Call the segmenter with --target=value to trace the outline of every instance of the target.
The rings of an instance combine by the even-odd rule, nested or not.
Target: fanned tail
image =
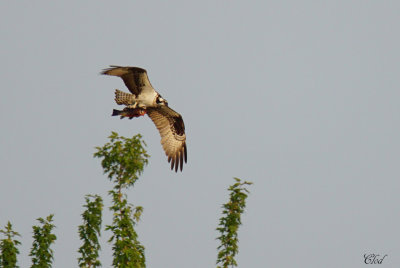
[[[115,100],[118,105],[127,105],[125,106],[131,105],[135,103],[134,95],[132,94],[123,92],[117,89],[115,91]]]

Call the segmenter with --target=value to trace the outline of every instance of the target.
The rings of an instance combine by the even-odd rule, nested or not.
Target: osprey
[[[161,143],[171,165],[171,170],[175,169],[176,173],[179,165],[182,172],[183,162],[187,163],[187,153],[185,129],[184,123],[181,115],[170,108],[167,101],[153,88],[150,82],[145,69],[137,67],[110,66],[110,68],[103,70],[101,74],[121,77],[127,87],[132,94],[123,92],[117,89],[115,92],[115,100],[117,104],[127,106],[122,110],[113,110],[112,116],[120,116],[121,119],[127,117],[130,119],[147,114],[151,119],[159,131],[161,138]]]

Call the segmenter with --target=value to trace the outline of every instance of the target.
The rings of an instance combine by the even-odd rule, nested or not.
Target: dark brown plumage
[[[103,70],[102,74],[121,77],[129,91],[137,97],[141,92],[142,88],[148,86],[152,87],[152,86],[147,75],[147,70],[137,67],[124,67],[111,65],[110,68]]]

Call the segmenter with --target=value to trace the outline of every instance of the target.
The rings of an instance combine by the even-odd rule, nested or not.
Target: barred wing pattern
[[[182,172],[183,166],[183,162],[187,163],[187,152],[186,141],[185,128],[183,120],[181,115],[173,110],[167,106],[161,106],[156,108],[148,108],[147,113],[156,126],[159,131],[161,138],[161,143],[171,165],[171,170],[174,169],[176,173],[179,165]]]

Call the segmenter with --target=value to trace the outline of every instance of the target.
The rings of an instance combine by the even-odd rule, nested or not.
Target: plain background
[[[54,267],[77,267],[78,249],[81,245],[77,232],[85,194],[101,194],[109,207],[107,191],[112,185],[103,174],[99,160],[92,157],[96,146],[103,146],[112,130],[128,137],[141,133],[147,143],[150,162],[139,182],[128,193],[130,202],[144,207],[144,213],[138,226],[139,240],[146,246],[147,267],[215,267],[218,243],[216,229],[222,205],[228,198],[227,188],[235,177],[254,182],[239,233],[240,251],[237,260],[240,267],[365,267],[363,254],[373,253],[387,256],[380,267],[396,267],[400,266],[399,213],[400,94],[399,89],[400,58],[399,47],[400,5],[398,1],[359,0],[332,1],[171,1],[90,1],[0,1],[0,128],[0,226],[4,227],[9,219],[21,236],[19,266],[29,267],[32,230],[36,218],[55,213],[56,236]],[[98,75],[109,64],[139,66],[147,69],[153,85],[185,119],[189,160],[182,173],[171,172],[160,143],[159,133],[148,117],[125,121],[110,116],[113,108],[118,108],[113,99],[115,87],[127,92],[121,79]],[[103,231],[101,259],[104,267],[111,267],[111,245],[106,242],[111,234]],[[111,216],[106,208],[103,224],[110,224]]]

